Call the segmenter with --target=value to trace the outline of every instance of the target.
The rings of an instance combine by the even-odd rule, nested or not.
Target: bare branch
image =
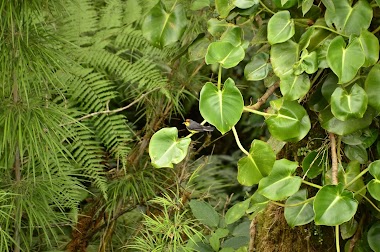
[[[267,90],[262,97],[260,97],[256,103],[250,106],[246,106],[248,109],[257,110],[262,106],[273,93],[279,86],[279,82],[276,82],[276,83],[267,89]]]
[[[332,168],[332,183],[333,185],[337,185],[338,183],[338,163],[336,149],[336,142],[335,137],[333,133],[329,133],[330,142],[331,146],[331,150]]]

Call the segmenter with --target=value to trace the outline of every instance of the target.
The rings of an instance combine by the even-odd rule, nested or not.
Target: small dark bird
[[[190,133],[207,132],[212,132],[214,129],[214,127],[210,126],[204,126],[190,119],[186,119],[185,122],[182,123],[185,124],[185,125],[188,131],[192,132]]]

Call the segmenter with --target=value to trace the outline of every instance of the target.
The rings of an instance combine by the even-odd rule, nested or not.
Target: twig
[[[260,97],[256,103],[250,106],[246,106],[246,108],[254,110],[258,110],[267,100],[279,86],[279,82],[276,83],[267,89],[267,90],[262,97]]]
[[[336,149],[336,142],[335,137],[333,133],[329,133],[329,135],[331,146],[331,150],[332,168],[332,183],[333,185],[337,185],[338,183],[338,165]]]
[[[255,240],[256,232],[256,228],[257,222],[256,217],[254,217],[251,222],[250,227],[250,236],[249,247],[248,252],[254,252]]]

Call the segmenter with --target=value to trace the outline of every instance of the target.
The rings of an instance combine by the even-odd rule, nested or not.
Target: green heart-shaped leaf
[[[356,231],[358,226],[358,222],[353,218],[349,221],[344,223],[340,226],[340,228],[342,239],[347,239],[351,237],[355,234]]]
[[[206,7],[209,7],[210,5],[210,0],[196,0],[192,2],[190,9],[193,10],[200,10]]]
[[[270,102],[271,106],[276,112],[276,114],[266,119],[269,131],[272,136],[282,141],[287,141],[296,142],[300,140],[306,136],[310,129],[311,125],[309,117],[305,109],[295,101],[289,101],[282,99],[278,99]]]
[[[366,191],[365,185],[363,180],[363,176],[358,179],[356,177],[360,174],[361,170],[360,167],[360,163],[357,161],[351,161],[347,166],[345,169],[344,177],[345,185],[349,183],[353,180],[355,179],[355,183],[354,181],[347,189],[348,190],[356,192],[355,197],[356,200],[360,201],[362,197],[362,195],[365,195]]]
[[[296,100],[306,95],[309,90],[311,86],[311,83],[309,78],[307,74],[296,75],[292,74],[289,74],[282,77],[280,83],[280,88],[281,92],[286,100]]]
[[[348,158],[352,161],[356,160],[357,161],[361,164],[365,164],[368,160],[368,155],[366,149],[361,145],[346,145],[344,149],[344,152],[347,157]]]
[[[234,2],[235,6],[242,9],[246,9],[252,7],[254,5],[258,4],[259,2],[259,0],[235,0]]]
[[[369,166],[369,171],[374,178],[367,184],[367,188],[372,197],[377,200],[380,201],[380,160],[379,160],[372,162]]]
[[[327,61],[329,66],[333,72],[337,75],[339,79],[339,83],[346,83],[352,80],[358,72],[359,68],[363,65],[365,61],[365,57],[362,48],[358,39],[353,39],[351,43],[347,47],[343,37],[338,36],[332,40],[328,48],[327,53]]]
[[[245,53],[244,49],[240,46],[236,47],[231,44],[232,43],[221,41],[217,41],[219,42],[214,42],[209,45],[205,59],[206,63],[209,64],[213,64],[217,63],[221,64],[224,68],[231,68],[235,66],[241,61],[244,59]]]
[[[191,200],[189,203],[191,210],[193,214],[201,223],[210,227],[217,227],[219,223],[220,217],[219,219],[219,215],[213,207],[209,204],[203,201],[195,200]]]
[[[358,38],[363,51],[365,56],[365,60],[364,67],[368,67],[375,64],[378,61],[379,57],[379,42],[376,36],[372,33],[367,30],[363,30]]]
[[[267,77],[268,74],[271,69],[271,66],[269,62],[268,64],[269,55],[266,53],[260,53],[256,55],[255,55],[249,63],[245,66],[244,73],[245,78],[250,81],[254,81],[261,80]]]
[[[163,47],[174,43],[180,39],[188,23],[184,9],[182,5],[176,5],[171,11],[167,12],[164,5],[160,0],[159,3],[153,7],[145,18],[142,26],[142,30],[144,37],[154,45],[159,47]]]
[[[370,147],[376,140],[379,134],[378,130],[374,128],[368,128],[361,131],[357,131],[349,135],[342,137],[342,142],[343,142],[348,145],[362,145],[365,149]]]
[[[314,214],[312,201],[308,201],[308,202],[295,206],[285,207],[284,214],[286,220],[290,227],[292,227],[304,225],[312,221],[314,217]],[[307,191],[306,189],[302,189],[297,192],[293,195],[288,198],[285,205],[289,205],[296,204],[303,202],[307,199]]]
[[[200,101],[199,105],[201,114],[203,118],[213,125],[223,134],[230,130],[239,120],[241,116],[243,109],[244,103],[243,98],[239,90],[235,85],[234,81],[229,77],[225,82],[222,90],[218,90],[218,88],[213,84],[209,82],[204,85],[201,91],[200,96]]]
[[[343,189],[345,187],[341,183],[337,185],[326,185],[321,188],[316,195],[313,206],[315,214],[315,218],[314,219],[316,224],[319,225],[336,226],[348,221],[353,217],[356,212],[358,206],[358,202],[354,198],[353,193]]]
[[[242,43],[243,32],[241,28],[237,26],[229,26],[225,32],[222,35],[220,39],[220,40],[224,42],[228,42],[232,44],[233,46],[237,47],[241,45]]]
[[[292,195],[298,191],[301,184],[301,177],[291,175],[294,173],[298,166],[297,162],[293,162],[285,159],[281,159],[276,161],[271,172],[268,177],[261,179],[259,185],[257,192],[269,199],[276,201],[284,199]]]
[[[341,136],[350,134],[358,130],[366,128],[371,124],[373,119],[375,115],[375,111],[369,107],[363,117],[359,119],[357,118],[348,119],[345,121],[341,121],[332,115],[330,107],[328,107],[321,111],[319,115],[319,119],[321,123],[322,128],[328,131]]]
[[[348,36],[354,34],[359,35],[363,29],[366,30],[369,28],[373,15],[372,11],[372,7],[367,2],[362,0],[357,2],[353,7],[351,7],[349,1],[344,0],[342,1],[333,1],[334,8],[327,8],[325,15],[325,20],[329,27],[334,28],[340,33]]]
[[[340,120],[345,121],[351,118],[362,118],[367,110],[368,98],[366,93],[363,88],[356,84],[354,84],[349,92],[340,87],[336,88],[331,97],[331,110],[334,116]]]
[[[171,128],[164,128],[156,132],[152,137],[150,141],[149,148],[149,153],[151,160],[153,166],[157,168],[166,167],[172,168],[174,164],[181,162],[186,156],[191,139],[189,138],[182,138],[178,139],[178,132],[177,128],[173,127]]]
[[[251,199],[250,198],[246,200],[245,201],[234,204],[226,213],[225,218],[225,223],[228,225],[233,223],[237,221],[242,217],[244,216],[246,212],[249,207]]]
[[[368,104],[372,107],[376,109],[378,111],[380,111],[380,81],[379,83],[380,77],[380,65],[376,63],[372,68],[368,74],[365,83],[365,90],[368,96]]]
[[[264,177],[268,176],[271,170],[276,159],[275,154],[270,146],[265,142],[258,140],[254,140],[251,145],[250,152],[249,150],[250,155],[242,158],[238,162],[238,176],[237,178],[240,184],[247,186],[251,186],[258,183]]]
[[[279,11],[271,17],[268,23],[268,42],[273,45],[276,44],[284,42],[290,39],[295,34],[294,21],[291,19],[289,11]]]
[[[215,18],[212,18],[207,21],[208,31],[213,37],[218,38],[231,26],[235,26],[233,25],[228,23],[224,20],[219,20]]]
[[[231,10],[235,8],[235,4],[234,6],[233,1],[227,0],[215,0],[215,3],[216,9],[219,14],[220,18],[226,18]]]
[[[190,61],[194,61],[202,59],[204,59],[205,55],[206,55],[207,49],[210,43],[210,41],[208,38],[204,37],[196,41],[190,45],[188,50],[189,58]]]
[[[380,222],[376,222],[376,223],[372,225],[368,232],[367,238],[370,248],[375,252],[380,252]]]
[[[316,52],[315,51],[310,53],[303,53],[308,51],[305,51],[307,50],[303,51],[300,61],[300,66],[302,70],[302,73],[304,70],[307,74],[311,74],[315,73],[318,69],[318,56]]]
[[[298,61],[299,55],[298,44],[290,40],[280,44],[276,44],[271,47],[271,51],[270,56],[271,62],[273,69],[274,73],[280,78],[286,75],[293,73],[293,65]]]

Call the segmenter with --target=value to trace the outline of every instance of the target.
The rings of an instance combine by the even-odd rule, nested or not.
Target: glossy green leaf
[[[190,45],[188,50],[189,58],[190,61],[194,61],[199,60],[204,58],[207,52],[207,49],[210,43],[210,41],[208,38],[204,37],[200,39],[199,39]]]
[[[358,85],[354,84],[349,92],[340,87],[336,88],[331,97],[331,110],[334,116],[340,120],[345,121],[351,118],[362,118],[367,109],[368,99],[367,95],[364,89]]]
[[[160,47],[167,46],[172,44],[179,40],[182,36],[188,23],[184,9],[182,5],[176,5],[171,11],[167,11],[163,3],[160,0],[157,5],[154,6],[145,18],[142,26],[142,30],[144,37],[154,45]]]
[[[284,42],[290,39],[295,34],[294,21],[291,19],[289,11],[279,11],[271,17],[268,23],[268,42],[272,45]]]
[[[347,239],[351,237],[355,234],[356,231],[358,226],[358,222],[353,218],[349,221],[344,223],[340,225],[341,236],[343,239]]]
[[[242,222],[235,227],[231,233],[231,235],[236,237],[239,236],[249,236],[249,233],[251,221],[249,220],[245,220],[247,221]]]
[[[339,83],[346,83],[353,79],[357,73],[359,69],[365,62],[365,57],[360,43],[358,39],[353,39],[349,45],[347,46],[342,36],[338,36],[332,40],[328,48],[327,53],[327,61],[329,66],[333,72],[337,75],[339,79]]]
[[[246,212],[249,214],[253,214],[253,215],[257,214],[262,211],[265,210],[269,202],[269,199],[260,194],[256,191],[255,192],[251,197],[251,206]]]
[[[226,212],[225,219],[225,223],[228,225],[233,223],[237,221],[243,217],[246,213],[246,212],[249,207],[250,201],[251,200],[250,198],[242,202],[236,203]]]
[[[275,161],[276,157],[273,151],[269,145],[265,142],[255,139],[252,143],[249,152],[250,155],[242,158],[238,161],[238,174],[237,178],[240,184],[247,186],[251,186],[255,184],[258,184],[260,180],[264,177],[268,176],[272,168]]]
[[[367,184],[367,188],[372,197],[377,200],[380,201],[380,160],[379,160],[372,162],[369,166],[369,171],[374,178]]]
[[[347,157],[352,161],[356,160],[357,161],[361,164],[365,164],[368,160],[368,155],[366,149],[361,145],[346,145],[344,149],[344,152]]]
[[[347,189],[351,191],[357,192],[357,194],[355,194],[355,199],[359,201],[361,200],[363,194],[364,196],[366,192],[366,190],[365,185],[363,179],[363,177],[357,179],[356,178],[360,173],[361,171],[360,163],[357,161],[351,161],[347,166],[345,169],[344,178],[344,183],[345,185],[349,183],[353,180],[356,179],[349,187]]]
[[[313,5],[313,2],[315,1],[311,0],[303,0],[302,3],[302,13],[304,17],[306,13],[310,10]]]
[[[305,54],[303,53],[307,51],[303,51],[302,55],[301,56],[300,63],[301,70],[307,73],[307,74],[311,74],[315,73],[318,69],[318,56],[316,52],[306,53]]]
[[[259,4],[259,0],[235,0],[234,2],[235,6],[242,9],[246,9],[258,4]]]
[[[304,138],[310,130],[311,126],[310,120],[308,115],[305,109],[295,101],[289,101],[282,99],[278,99],[270,102],[270,103],[276,114],[266,119],[269,131],[272,136],[282,141],[296,142]]]
[[[297,75],[291,74],[289,74],[282,77],[280,83],[280,89],[284,99],[289,100],[296,100],[306,95],[309,90],[311,86],[311,83],[308,75],[306,74]]]
[[[224,42],[228,42],[232,44],[233,46],[237,47],[241,45],[242,44],[243,32],[241,28],[237,26],[229,26],[225,32],[222,35],[220,39],[220,40]]]
[[[316,177],[321,174],[324,169],[326,165],[327,160],[327,156],[324,152],[311,151],[304,159],[302,163],[302,166],[304,174],[310,179],[312,179]]]
[[[368,232],[367,238],[369,245],[373,251],[378,252],[380,252],[380,222],[375,222],[371,227]]]
[[[231,10],[235,8],[233,1],[229,0],[215,0],[215,3],[216,9],[219,14],[220,18],[226,18]]]
[[[301,177],[291,175],[294,173],[298,166],[297,162],[293,162],[285,159],[281,159],[276,161],[271,172],[268,177],[263,178],[260,182],[257,192],[269,199],[276,201],[278,200],[282,200],[292,195],[298,191],[301,184]]]
[[[209,239],[210,244],[212,247],[214,251],[219,251],[220,247],[220,239],[221,239],[227,236],[229,232],[229,230],[227,229],[218,228],[214,233],[212,233],[210,238]]]
[[[219,42],[214,42],[209,45],[205,59],[206,63],[209,64],[213,64],[217,63],[221,64],[224,68],[231,68],[235,66],[241,61],[244,59],[245,53],[244,49],[240,46],[236,47],[231,44],[232,43],[221,41],[217,41]]]
[[[340,33],[348,36],[354,34],[359,35],[363,29],[366,30],[369,28],[373,15],[371,6],[364,0],[360,0],[351,8],[349,1],[345,0],[339,1],[333,1],[334,9],[330,8],[327,8],[325,15],[326,22],[330,28],[334,28]]]
[[[321,188],[316,195],[313,206],[315,214],[315,223],[318,225],[336,226],[348,221],[353,217],[356,212],[358,206],[358,202],[354,198],[353,193],[343,189],[345,187],[341,183],[337,185],[326,185]]]
[[[363,51],[365,56],[365,60],[364,67],[368,67],[375,64],[378,61],[379,57],[379,41],[375,35],[367,30],[363,30],[358,38]]]
[[[223,19],[224,20],[219,20],[215,18],[212,18],[207,21],[208,32],[213,36],[213,37],[218,38],[222,36],[222,34],[230,27],[234,25],[228,23]]]
[[[365,83],[365,90],[368,96],[368,104],[372,107],[376,109],[378,111],[380,111],[380,81],[379,83],[380,77],[380,65],[376,63],[372,68],[368,74]]]
[[[299,50],[302,51],[308,47],[310,43],[312,37],[315,33],[315,29],[314,27],[310,27],[302,34],[298,44],[299,46]]]
[[[174,164],[181,162],[186,156],[191,139],[189,138],[182,138],[178,139],[178,132],[177,128],[173,127],[171,128],[164,128],[156,132],[152,137],[150,141],[149,148],[149,153],[151,160],[153,166],[157,168],[166,167],[172,168]]]
[[[242,95],[232,79],[228,78],[225,82],[222,90],[218,90],[218,88],[213,84],[209,82],[204,85],[201,91],[200,96],[200,103],[199,101],[200,112],[203,118],[213,125],[223,134],[230,130],[239,120],[241,116],[243,109],[244,104]]]
[[[368,128],[363,130],[357,131],[349,135],[342,137],[342,142],[349,145],[361,145],[365,148],[369,148],[375,142],[378,137],[379,133],[377,129],[373,128]]]
[[[191,200],[189,203],[191,210],[193,214],[201,223],[210,227],[217,227],[219,223],[219,215],[211,205],[203,201],[195,200]]]
[[[299,55],[298,44],[290,40],[280,44],[276,44],[271,47],[270,58],[274,73],[281,78],[282,77],[286,75],[291,74],[293,71],[293,65],[298,61]]]
[[[322,85],[320,84],[316,86],[316,88],[309,98],[307,103],[309,107],[310,110],[317,112],[319,112],[326,108],[329,105],[327,100],[323,97],[322,92]],[[333,75],[335,76],[334,73]]]
[[[256,55],[255,55],[249,63],[245,66],[244,73],[245,78],[250,81],[254,81],[261,80],[267,77],[268,74],[271,69],[271,65],[268,61],[270,56],[266,53],[260,53]]]
[[[292,227],[304,225],[311,222],[314,218],[314,214],[312,201],[308,201],[304,203],[296,206],[286,206],[284,211],[284,215],[286,220],[290,227]],[[293,205],[298,204],[305,201],[307,198],[307,191],[306,189],[302,189],[297,192],[293,195],[289,197],[286,201],[285,205]]]
[[[359,119],[355,118],[349,119],[345,121],[341,121],[332,115],[330,107],[328,107],[321,111],[319,115],[319,119],[322,127],[323,128],[328,131],[341,136],[350,134],[358,130],[366,128],[371,124],[373,119],[375,115],[375,111],[369,107],[363,117]]]
[[[190,9],[193,10],[200,10],[206,7],[209,7],[210,5],[210,0],[194,0],[191,4]]]

